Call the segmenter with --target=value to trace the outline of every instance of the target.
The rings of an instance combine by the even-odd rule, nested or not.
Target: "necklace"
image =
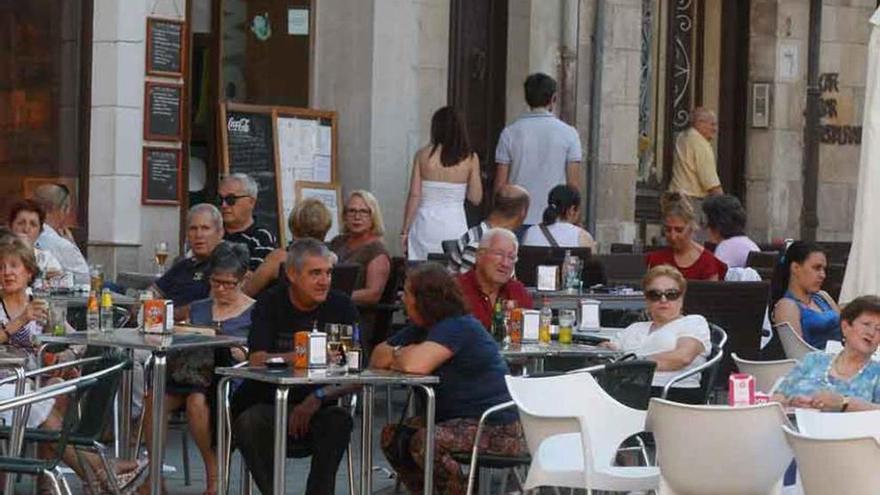
[[[837,372],[840,377],[834,377],[832,373],[835,371],[835,367],[838,359],[843,353],[838,354],[830,361],[828,366],[825,371],[824,380],[824,384],[830,387],[832,387],[831,379],[833,378],[837,380],[849,382],[859,376],[866,367],[867,361],[861,365],[856,373],[848,377],[843,377],[839,371]]]

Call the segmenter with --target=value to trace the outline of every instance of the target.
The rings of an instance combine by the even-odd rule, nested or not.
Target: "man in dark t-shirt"
[[[225,232],[224,240],[240,243],[247,245],[250,253],[249,269],[253,271],[262,263],[264,259],[277,245],[275,237],[270,230],[257,224],[253,217],[253,212],[256,205],[258,190],[256,182],[246,174],[236,173],[225,177],[221,182],[218,189],[219,201],[219,207],[222,214]]]
[[[252,312],[252,328],[248,338],[251,366],[263,366],[269,357],[281,357],[290,363],[295,359],[294,336],[297,331],[308,331],[316,327],[322,331],[326,323],[354,324],[358,317],[356,308],[348,296],[330,289],[332,264],[330,251],[324,244],[312,239],[302,239],[290,246],[285,273],[290,284],[278,284],[261,294]],[[291,406],[288,421],[290,442],[304,444],[312,454],[311,467],[306,491],[308,495],[333,494],[337,468],[348,445],[353,422],[347,411],[334,405],[336,397],[351,392],[349,387],[292,387],[289,397]],[[274,451],[266,445],[274,436],[274,386],[247,380],[237,391],[233,399],[233,434],[235,442],[262,493],[273,493]]]

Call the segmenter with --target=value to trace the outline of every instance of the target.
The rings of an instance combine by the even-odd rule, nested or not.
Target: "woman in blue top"
[[[479,322],[467,312],[461,292],[455,281],[440,264],[426,263],[410,271],[407,276],[403,301],[408,315],[414,326],[402,330],[375,348],[371,360],[371,367],[397,370],[412,373],[437,375],[441,380],[436,387],[435,480],[437,493],[464,493],[467,483],[459,465],[452,457],[453,452],[471,452],[480,416],[489,408],[511,400],[504,379],[509,369],[500,354],[498,346]],[[406,423],[417,428],[408,442],[409,456],[405,459],[398,458],[394,440],[399,424],[389,424],[382,432],[382,447],[389,461],[411,493],[422,493],[423,470],[421,464],[425,446],[424,418],[410,418]],[[501,455],[520,455],[528,452],[518,418],[513,408],[491,415],[481,436],[480,452]]]
[[[212,413],[211,406],[216,395],[215,391],[214,368],[231,364],[229,349],[194,349],[168,354],[168,378],[165,397],[166,411],[175,411],[181,407],[185,408],[189,429],[204,461],[207,478],[206,494],[216,494],[216,475],[217,457],[212,445]],[[250,255],[246,245],[223,241],[214,248],[210,256],[207,275],[211,297],[193,302],[190,306],[190,320],[192,324],[217,328],[217,332],[246,338],[251,327],[251,312],[255,301],[242,292],[243,281],[248,268]],[[145,397],[144,405],[145,423],[150,424],[152,392]],[[239,361],[246,358],[242,355],[235,355],[237,348],[231,356]],[[147,447],[151,448],[150,435],[146,435]]]
[[[788,407],[813,408],[829,411],[860,411],[880,408],[880,363],[873,361],[872,356],[880,343],[880,299],[876,296],[862,296],[846,305],[841,314],[841,327],[845,338],[843,350],[837,355],[820,352],[810,353],[779,383],[773,398]]]
[[[825,270],[827,263],[825,254],[817,245],[802,241],[796,241],[788,247],[774,276],[774,302],[773,319],[775,323],[788,322],[794,330],[810,345],[819,349],[824,349],[828,340],[841,340],[839,308],[827,293],[820,289],[826,277]]]

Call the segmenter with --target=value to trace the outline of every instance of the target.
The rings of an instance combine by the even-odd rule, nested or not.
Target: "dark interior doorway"
[[[749,92],[748,74],[749,54],[749,30],[750,0],[725,0],[722,5],[722,17],[721,48],[722,58],[718,116],[719,128],[717,139],[717,161],[719,177],[726,193],[735,195],[744,201],[745,187],[746,136],[748,111],[743,110],[749,108],[748,96]]]
[[[452,0],[450,19],[450,37],[448,99],[449,104],[464,112],[471,141],[480,159],[485,194],[481,205],[467,208],[469,224],[473,225],[484,217],[491,205],[491,192],[494,175],[494,152],[497,140],[505,124],[506,71],[508,0]]]

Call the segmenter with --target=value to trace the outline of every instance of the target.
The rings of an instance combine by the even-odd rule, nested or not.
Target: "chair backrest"
[[[820,411],[808,409],[797,409],[795,413],[798,430],[802,434],[821,439],[844,439],[870,436],[880,438],[880,410],[874,411],[868,411],[850,412],[845,414],[835,413],[825,413]]]
[[[459,250],[458,243],[458,239],[451,239],[447,240],[441,241],[441,248],[444,254],[451,257],[453,253],[457,253]]]
[[[629,254],[633,253],[634,249],[633,244],[617,243],[612,243],[610,246],[610,253],[615,254]]]
[[[121,377],[121,372],[104,376],[96,380],[95,384],[83,393],[80,399],[79,406],[81,413],[81,418],[73,434],[79,437],[87,437],[98,440],[105,428],[106,422],[110,417]],[[82,371],[84,375],[93,373],[120,363],[127,360],[122,351],[110,348],[87,347],[84,357],[103,356],[101,360],[84,366]]]
[[[643,431],[646,413],[623,405],[607,394],[588,372],[536,378],[505,376],[510,395],[517,405],[529,451],[534,455],[544,439],[559,434],[580,430],[586,470],[584,483],[594,476],[596,466],[610,466],[614,460],[620,444],[634,434]],[[543,421],[542,417],[558,418],[566,415],[576,419]]]
[[[826,267],[826,277],[823,282],[821,289],[827,292],[832,299],[836,301],[839,300],[846,268],[846,263],[831,263],[830,261]]]
[[[791,325],[787,322],[781,322],[773,326],[782,346],[787,358],[790,359],[801,360],[806,354],[819,350],[809,344],[799,335],[795,331]]]
[[[353,291],[359,275],[362,265],[351,263],[343,263],[341,264],[336,264],[333,268],[333,272],[331,282],[331,288],[342,292],[350,296]]]
[[[755,382],[756,390],[767,393],[772,393],[778,381],[792,370],[797,363],[795,359],[791,359],[768,361],[755,361],[742,359],[736,353],[732,353],[731,356],[739,371],[751,375],[755,378]]]
[[[705,369],[702,371],[700,379],[700,387],[703,394],[703,403],[708,403],[714,386],[721,381],[719,378],[719,371],[721,368],[721,364],[726,355],[725,351],[728,343],[728,336],[724,329],[713,323],[709,322],[710,333],[710,337],[712,348],[705,364]],[[726,374],[724,378],[726,381]]]
[[[450,259],[449,255],[445,253],[427,253],[427,261],[435,262],[445,266],[449,263]]]
[[[640,286],[642,279],[647,271],[644,254],[640,253],[615,253],[611,254],[595,255],[595,257],[602,265],[604,274],[609,285],[617,285]]]
[[[610,363],[592,373],[598,384],[612,397],[619,402],[634,409],[647,410],[651,394],[652,379],[656,368],[656,362],[647,360],[629,360]]]
[[[655,398],[650,401],[646,427],[653,432],[657,445],[657,461],[661,471],[661,476],[672,493],[683,495],[704,495],[763,494],[772,493],[775,486],[781,485],[783,473],[792,460],[792,454],[780,427],[788,423],[782,407],[776,403],[740,407],[687,405]]]
[[[803,486],[804,492],[810,495],[828,495],[877,493],[880,482],[880,470],[876,468],[880,463],[880,444],[876,437],[867,437],[843,439],[822,439],[798,433],[783,425],[783,431],[795,455]]]
[[[726,332],[729,340],[727,344],[728,353],[733,352],[748,358],[755,358],[760,354],[761,334],[769,297],[770,286],[768,282],[723,282],[689,281],[684,300],[683,310],[687,314],[698,314],[703,316],[710,322],[722,327]],[[729,356],[724,356],[718,375],[720,382],[715,383],[723,386],[734,366]]]
[[[755,269],[759,274],[763,280],[771,281],[775,268],[778,263],[780,256],[779,250],[774,250],[772,251],[753,251],[748,254],[746,266]]]
[[[542,265],[562,265],[566,251],[570,251],[572,256],[576,256],[585,261],[585,266],[590,257],[592,251],[588,248],[560,248],[537,246],[520,246],[518,253],[518,259],[515,270],[517,278],[525,285],[531,287],[536,286],[537,272],[537,266]]]

